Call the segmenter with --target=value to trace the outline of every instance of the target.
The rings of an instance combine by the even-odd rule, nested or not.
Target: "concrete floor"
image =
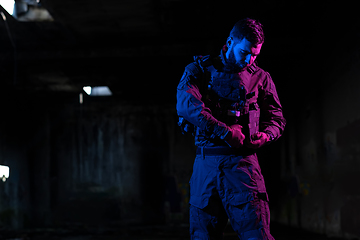
[[[98,228],[85,226],[59,229],[40,229],[24,230],[20,232],[8,231],[0,231],[0,240],[157,240],[189,240],[188,228],[188,224],[180,224],[176,225],[172,225],[162,226],[158,225],[154,226],[136,226],[117,228]],[[272,234],[276,240],[345,240],[341,238],[329,238],[324,235],[313,233],[295,228],[289,227],[274,223],[272,223]],[[238,239],[232,230],[230,226],[228,226],[225,232],[224,240],[234,240]]]

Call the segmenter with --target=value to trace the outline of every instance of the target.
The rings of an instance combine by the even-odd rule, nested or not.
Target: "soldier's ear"
[[[227,47],[230,47],[233,42],[233,38],[232,37],[228,37],[227,40],[227,44],[226,42]]]

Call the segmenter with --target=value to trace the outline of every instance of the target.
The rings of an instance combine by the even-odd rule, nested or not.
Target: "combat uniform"
[[[260,131],[267,133],[272,141],[276,140],[281,136],[285,126],[285,120],[282,113],[282,108],[273,82],[269,74],[255,64],[243,69],[238,68],[227,63],[224,56],[225,52],[225,47],[218,56],[199,56],[194,58],[194,62],[187,66],[177,88],[177,112],[180,117],[181,126],[187,131],[193,130],[197,149],[197,153],[190,182],[190,227],[191,239],[221,239],[228,217],[233,228],[237,233],[240,239],[273,239],[270,233],[269,226],[270,216],[268,206],[268,198],[263,178],[255,150],[246,147],[230,148],[224,140],[230,125],[237,124],[243,126],[243,132],[248,140],[253,133]]]

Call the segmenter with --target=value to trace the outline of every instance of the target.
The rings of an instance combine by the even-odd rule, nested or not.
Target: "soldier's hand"
[[[228,133],[225,137],[224,139],[227,144],[231,147],[237,148],[243,145],[243,142],[245,138],[245,135],[241,132],[242,126],[237,124],[233,124],[235,125],[230,126],[230,129]]]
[[[270,139],[269,135],[263,132],[258,132],[252,135],[250,140],[248,142],[247,140],[246,146],[250,148],[255,149],[259,148],[265,144],[266,142],[270,141]]]

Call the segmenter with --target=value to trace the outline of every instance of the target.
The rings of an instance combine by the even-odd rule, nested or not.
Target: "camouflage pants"
[[[194,165],[193,174],[190,183],[190,229],[191,239],[208,240],[222,239],[224,230],[229,219],[233,229],[238,235],[241,240],[274,240],[270,233],[270,215],[267,196],[265,188],[261,187],[262,192],[258,191],[260,186],[264,185],[261,173],[254,168],[252,164],[249,164],[249,159],[245,159],[240,156],[201,156],[197,155]]]

